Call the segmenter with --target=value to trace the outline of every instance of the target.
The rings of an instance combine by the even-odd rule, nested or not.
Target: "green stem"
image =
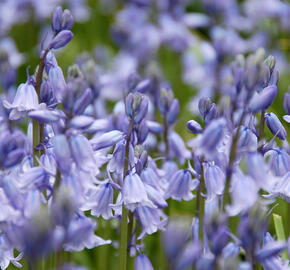
[[[126,270],[127,268],[127,251],[128,231],[128,220],[127,222],[128,216],[128,210],[123,203],[122,208],[122,216],[121,225],[120,246],[119,252],[120,262],[120,270]],[[129,148],[131,136],[131,132],[133,127],[133,122],[131,119],[128,132],[127,141],[126,139],[125,157],[123,174],[124,180],[129,167]]]
[[[246,111],[244,109],[242,115],[238,124],[238,127],[233,139],[231,148],[230,153],[229,162],[226,175],[226,180],[224,194],[223,206],[223,210],[225,210],[225,207],[226,203],[230,203],[231,201],[230,195],[229,193],[230,185],[232,174],[232,170],[233,164],[236,158],[236,154],[237,150],[239,135],[242,124],[246,115]]]
[[[202,245],[203,245],[203,229],[204,219],[205,203],[205,199],[203,195],[202,197],[202,193],[205,193],[205,185],[204,176],[203,161],[203,157],[201,160],[201,173],[199,189],[198,191],[199,195],[198,201],[199,199],[199,204],[197,204],[197,208],[199,220],[199,239]]]
[[[40,125],[40,127],[39,128],[39,123],[35,120],[33,120],[33,162],[34,166],[37,166],[37,158],[35,158],[40,156],[40,154],[38,150],[36,150],[36,146],[41,142],[43,141],[44,137],[44,125]],[[35,89],[38,97],[40,97],[40,91],[42,80],[43,73],[45,65],[45,59],[47,54],[49,50],[46,50],[41,58],[38,68],[36,76],[36,84]]]
[[[261,112],[260,125],[259,129],[258,144],[258,151],[260,152],[262,148],[262,146],[260,145],[264,137],[264,133],[265,119],[265,112],[264,110],[262,111]]]

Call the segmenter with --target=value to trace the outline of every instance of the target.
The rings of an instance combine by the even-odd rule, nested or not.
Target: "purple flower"
[[[266,122],[268,127],[272,133],[273,135],[277,135],[281,140],[285,140],[287,135],[286,131],[282,124],[279,120],[277,116],[273,113],[267,113],[265,114]]]
[[[48,75],[49,81],[53,90],[54,95],[56,98],[57,102],[61,102],[63,99],[65,91],[67,86],[61,68],[57,66],[54,66],[50,68]]]
[[[249,104],[249,110],[254,113],[265,110],[273,103],[276,97],[278,90],[276,85],[270,85],[262,90],[260,93],[256,92],[254,94]]]
[[[96,173],[98,169],[96,166],[96,162],[95,162],[93,150],[88,140],[85,136],[78,134],[80,135],[75,135],[70,138],[70,143],[69,141],[71,152],[72,158],[73,158],[78,168],[83,171]]]
[[[73,22],[73,18],[70,11],[66,9],[63,12],[62,9],[59,5],[58,7],[56,7],[52,15],[52,19],[51,23],[53,31],[56,33],[60,32],[62,30],[69,30],[72,28]]]
[[[71,41],[73,37],[73,33],[69,30],[62,30],[54,37],[50,44],[50,49],[58,49],[63,47]]]
[[[58,167],[62,173],[67,174],[70,172],[71,164],[71,153],[69,145],[65,135],[60,134],[62,135],[58,135],[53,138],[54,146],[54,153],[56,162],[58,166]]]
[[[10,120],[16,120],[26,115],[25,114],[25,113],[32,110],[37,109],[39,105],[37,93],[36,92],[34,86],[27,81],[26,83],[22,83],[18,88],[13,101],[12,104],[6,100],[3,101],[3,103],[4,107],[8,109],[12,109],[9,116]]]
[[[79,217],[72,220],[72,221],[69,226],[67,231],[65,240],[64,245],[64,250],[72,252],[73,251],[80,251],[84,249],[85,248],[91,249],[98,246],[103,245],[109,244],[112,242],[109,240],[105,240],[99,237],[94,234],[94,231],[96,224],[88,218],[86,217]]]
[[[85,209],[82,210],[86,210],[91,209],[91,213],[92,215],[97,217],[102,216],[105,220],[109,219],[113,217],[111,204],[113,203],[113,189],[110,183],[103,183],[105,184],[100,184],[97,188],[90,196],[88,203],[86,203]]]
[[[148,206],[138,206],[135,210],[136,214],[143,229],[141,233],[138,237],[138,240],[143,238],[147,234],[151,234],[155,233],[158,229],[162,230],[166,229],[164,227],[167,223],[167,218],[163,213],[162,211],[156,208],[152,208]]]
[[[279,181],[273,189],[273,193],[278,195],[289,203],[290,203],[290,172],[287,172]]]
[[[203,130],[199,123],[194,120],[191,120],[187,122],[187,127],[191,132],[195,134],[200,133],[202,133]]]
[[[191,173],[187,170],[179,170],[172,176],[169,182],[169,184],[164,196],[165,196],[166,199],[170,197],[178,201],[180,201],[183,199],[187,201],[193,199],[194,195],[192,194],[192,190],[194,190],[198,185],[198,180],[192,180]]]
[[[90,142],[92,145],[94,150],[98,150],[104,148],[110,147],[116,144],[120,141],[124,139],[125,136],[123,132],[116,130],[112,130],[114,131],[110,131],[101,135],[96,136],[90,140]]]
[[[268,243],[261,249],[256,253],[256,259],[262,262],[266,260],[271,260],[271,258],[277,256],[283,250],[287,248],[287,244],[285,242],[281,241],[272,241]]]
[[[174,99],[171,104],[167,115],[167,120],[168,124],[173,124],[175,121],[179,113],[180,109],[180,107],[178,99]]]
[[[204,176],[205,180],[205,184],[207,191],[207,199],[211,199],[214,196],[218,195],[222,195],[224,189],[225,183],[225,175],[221,169],[217,166],[213,164],[209,164],[205,166]]]
[[[269,165],[272,170],[276,176],[282,176],[286,174],[286,173],[290,171],[290,157],[288,153],[283,149],[273,149],[270,153]]]
[[[147,193],[144,185],[138,174],[134,173],[129,173],[125,178],[123,183],[122,190],[122,195],[123,201],[126,206],[126,207],[132,211],[135,209],[138,204],[150,206],[154,206],[152,202],[148,199]]]
[[[243,175],[241,171],[237,171],[233,174],[232,178],[232,182],[231,193],[232,203],[231,205],[227,207],[227,210],[231,216],[238,215],[236,214],[243,213],[251,208],[255,203],[258,197],[258,193],[259,189],[257,185],[254,180],[250,177],[246,175]],[[241,192],[241,190],[247,190],[247,192]]]
[[[137,270],[154,270],[152,265],[150,261],[147,256],[143,254],[139,254],[135,259],[134,264],[134,269]]]

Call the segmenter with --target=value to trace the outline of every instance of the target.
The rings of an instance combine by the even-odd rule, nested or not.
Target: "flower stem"
[[[35,167],[37,165],[37,161],[36,157],[39,157],[40,155],[39,151],[37,149],[36,151],[36,146],[41,142],[43,141],[44,137],[44,125],[40,125],[39,127],[39,123],[35,120],[33,120],[33,163]],[[37,70],[36,79],[36,84],[35,89],[38,97],[40,97],[40,90],[42,82],[42,78],[45,65],[45,59],[47,54],[49,50],[46,50],[41,58],[40,63]],[[43,154],[42,151],[44,150],[41,150],[41,154]]]
[[[127,268],[127,251],[128,231],[128,210],[123,203],[122,208],[122,216],[121,225],[120,246],[119,252],[120,262],[120,270],[126,270]],[[127,141],[126,139],[125,158],[124,165],[123,178],[125,178],[127,172],[129,167],[129,148],[131,136],[131,132],[133,127],[133,120],[131,120],[128,132]]]
[[[243,122],[246,115],[246,110],[243,110],[243,112],[239,122],[237,130],[233,138],[231,149],[230,151],[229,162],[226,174],[226,178],[224,194],[223,206],[223,210],[225,210],[225,206],[226,204],[231,202],[230,194],[229,193],[230,185],[232,174],[233,164],[236,158],[237,149],[239,136],[240,130]]]
[[[204,175],[203,164],[203,157],[201,160],[201,172],[200,183],[198,191],[197,204],[196,214],[198,215],[199,221],[199,229],[198,233],[199,235],[199,239],[203,246],[203,231],[204,217],[205,203],[205,199],[203,195],[202,197],[202,193],[204,193],[205,187]]]
[[[264,135],[265,118],[265,112],[264,110],[262,111],[261,112],[260,125],[259,129],[258,144],[258,151],[260,152],[262,148],[262,145],[260,145],[263,139]]]

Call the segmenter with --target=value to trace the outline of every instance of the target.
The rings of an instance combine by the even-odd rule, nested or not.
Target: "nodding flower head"
[[[273,103],[276,97],[278,90],[276,85],[270,85],[262,90],[260,93],[256,92],[254,94],[250,101],[249,106],[249,108],[250,112],[257,113],[257,112],[265,110],[270,107],[272,103]]]
[[[35,89],[33,85],[29,79],[26,83],[22,83],[17,89],[13,102],[11,103],[6,100],[3,101],[3,103],[4,107],[8,109],[12,109],[12,110],[9,115],[9,119],[12,120],[16,120],[26,115],[27,112],[36,109],[39,105],[38,97]]]
[[[275,114],[271,112],[272,113],[267,113],[265,114],[266,122],[268,127],[272,133],[274,135],[275,135],[282,140],[285,140],[287,135],[286,131],[282,124],[278,118]]]

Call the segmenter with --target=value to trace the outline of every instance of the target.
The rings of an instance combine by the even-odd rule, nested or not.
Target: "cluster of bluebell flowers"
[[[257,35],[245,40],[237,34],[257,25],[262,18],[250,19],[258,3],[246,1],[243,14],[239,12],[236,1],[231,1],[231,6],[225,1],[202,0],[202,6],[211,16],[186,12],[186,5],[178,1],[161,1],[131,0],[117,13],[111,33],[121,49],[114,59],[106,59],[104,49],[98,48],[103,59],[96,53],[95,58],[88,54],[81,54],[64,74],[55,53],[73,40],[72,29],[76,12],[57,7],[52,11],[51,28],[40,44],[39,64],[31,75],[27,68],[27,80],[15,88],[15,70],[8,58],[7,52],[0,56],[1,84],[4,90],[1,94],[0,117],[0,269],[5,270],[12,264],[20,269],[25,262],[29,270],[46,269],[80,270],[87,268],[75,265],[74,254],[86,250],[107,250],[116,262],[111,263],[108,255],[99,251],[97,259],[104,269],[137,270],[167,269],[174,270],[192,269],[205,270],[235,269],[259,270],[289,269],[290,238],[284,231],[282,217],[274,214],[277,201],[290,211],[290,148],[287,140],[290,118],[290,92],[283,95],[283,118],[274,110],[272,104],[282,94],[278,88],[279,76],[276,58],[258,46],[265,45]],[[163,45],[183,56],[183,82],[198,85],[199,91],[190,104],[193,117],[183,127],[189,139],[184,139],[180,131],[179,118],[182,108],[171,84],[165,79],[155,57]],[[210,42],[201,42],[192,34],[191,29],[207,27],[216,22],[209,35]],[[270,15],[279,18],[279,24],[286,28],[289,24],[283,10],[290,10],[289,6],[279,1],[276,12]],[[185,216],[174,213],[174,205],[182,205],[183,200],[191,204],[191,211]],[[152,259],[146,239],[154,238],[159,261]],[[197,63],[196,50],[201,50],[201,57],[209,57],[202,63]],[[273,215],[276,231],[270,233],[269,223]],[[236,18],[245,24],[237,26]],[[114,67],[108,69],[110,60]],[[272,9],[264,7],[266,13]]]

